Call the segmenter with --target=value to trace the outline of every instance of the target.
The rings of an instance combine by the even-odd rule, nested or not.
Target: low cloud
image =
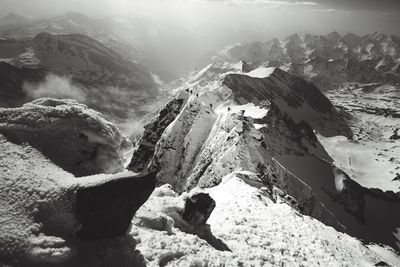
[[[316,6],[320,5],[316,2],[306,1],[295,1],[275,0],[226,0],[225,2],[229,5],[237,6],[242,5],[255,5],[272,8],[297,7],[301,7]]]
[[[344,15],[350,15],[354,12],[347,10],[340,10],[329,8],[331,9],[314,9],[308,10],[308,12],[313,13],[331,14]]]
[[[54,74],[50,74],[46,76],[43,82],[37,83],[25,82],[23,86],[23,91],[31,98],[35,99],[43,97],[60,98],[69,98],[77,100],[78,102],[82,102],[86,100],[86,95],[83,89],[75,85],[66,77],[58,76]]]

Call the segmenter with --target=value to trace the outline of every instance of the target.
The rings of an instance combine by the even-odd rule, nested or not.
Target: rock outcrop
[[[92,239],[107,238],[124,235],[131,224],[132,217],[136,212],[146,201],[155,188],[156,182],[156,173],[150,173],[144,175],[128,176],[121,179],[114,179],[102,184],[84,188],[78,189],[76,196],[76,205],[78,218],[82,226],[77,233],[78,237],[84,239]]]
[[[190,224],[196,226],[206,223],[211,214],[215,207],[215,202],[208,194],[204,193],[196,193],[187,198],[185,204],[184,211],[181,217]]]
[[[176,117],[179,113],[184,101],[183,99],[175,98],[169,102],[150,123],[144,126],[145,130],[140,140],[138,141],[139,145],[135,149],[133,154],[132,159],[128,166],[129,170],[140,172],[147,168],[154,154],[156,144],[160,139],[162,134],[168,126]]]

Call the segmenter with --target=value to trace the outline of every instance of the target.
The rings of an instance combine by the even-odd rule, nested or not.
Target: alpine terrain
[[[92,18],[77,12],[39,19],[30,18],[11,13],[0,20],[0,266],[329,266],[400,266],[400,37],[376,32],[366,35],[330,33],[326,35],[294,34],[280,40],[244,43],[226,46],[206,59],[207,63],[177,80],[175,73],[188,67],[176,54],[161,58],[159,51],[174,44],[177,51],[187,43],[179,43],[191,27],[181,24],[173,26],[156,20],[147,24],[140,19],[134,22],[107,18]],[[297,7],[321,5],[313,2],[268,1]],[[238,10],[240,1],[223,6]],[[191,58],[201,57],[200,52],[192,51]],[[191,47],[182,48],[182,58]]]

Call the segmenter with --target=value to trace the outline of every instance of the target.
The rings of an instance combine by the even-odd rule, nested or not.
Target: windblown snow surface
[[[77,205],[76,195],[79,190],[96,187],[111,181],[120,181],[127,177],[133,177],[133,172],[124,172],[116,174],[99,174],[94,176],[76,177],[72,172],[92,174],[123,171],[123,148],[127,141],[113,124],[107,121],[98,113],[72,100],[39,99],[20,108],[0,109],[0,256],[0,265],[11,266],[31,266],[60,265],[67,261],[67,266],[98,266],[104,258],[104,264],[110,266],[106,258],[113,254],[123,255],[125,240],[110,240],[105,243],[88,241],[83,243],[75,238],[81,227],[81,223],[77,215]],[[78,258],[77,264],[72,264],[69,260]],[[102,258],[95,254],[103,254]],[[107,168],[103,162],[108,162]],[[102,205],[99,203],[99,213]],[[79,165],[74,161],[80,160]]]
[[[0,263],[15,265],[28,262],[30,266],[42,266],[49,264],[63,266],[371,266],[381,265],[400,266],[400,261],[396,249],[398,221],[395,215],[399,207],[397,195],[377,190],[370,190],[359,185],[333,163],[334,157],[327,152],[318,140],[314,130],[326,138],[333,138],[340,135],[352,138],[353,133],[343,116],[316,87],[279,69],[273,69],[253,77],[242,71],[244,64],[214,64],[184,80],[172,99],[147,126],[135,149],[129,169],[135,171],[139,169],[157,171],[159,186],[136,214],[126,236],[85,241],[69,238],[80,230],[74,203],[76,190],[134,175],[130,172],[103,175],[76,177],[70,172],[60,168],[64,163],[59,160],[56,166],[40,145],[43,139],[28,139],[25,130],[51,138],[50,132],[42,129],[43,125],[61,119],[44,116],[42,124],[20,125],[9,123],[14,121],[27,122],[20,116],[12,117],[12,113],[26,111],[28,118],[42,114],[79,114],[78,124],[73,124],[69,115],[64,132],[73,134],[72,140],[80,137],[82,144],[106,145],[123,154],[124,137],[113,126],[82,106],[57,100],[40,101],[18,109],[2,110],[6,132],[12,130],[23,134],[1,136],[1,169],[4,182],[0,183],[1,213],[0,238],[2,253]],[[189,195],[198,191],[207,193],[215,200],[216,206],[206,224],[195,226],[182,219],[185,202]],[[85,128],[100,127],[102,135],[88,136]],[[123,162],[118,160],[119,167],[110,172],[119,171]],[[90,170],[90,174],[106,172]],[[83,156],[73,149],[67,151]],[[68,162],[72,153],[63,159]]]
[[[333,233],[346,232],[364,241],[364,245],[371,242],[388,244],[397,249],[397,229],[400,222],[396,214],[400,203],[398,196],[392,192],[387,192],[377,189],[370,190],[361,186],[346,174],[329,150],[324,148],[314,133],[316,131],[323,138],[335,138],[340,135],[352,140],[354,134],[348,122],[349,115],[342,110],[336,109],[316,87],[305,81],[276,68],[256,71],[257,75],[250,75],[242,70],[243,64],[215,63],[202,70],[192,73],[191,78],[184,80],[171,101],[147,127],[134,154],[139,155],[154,151],[154,157],[148,168],[158,170],[158,182],[170,184],[175,191],[182,192],[199,187],[204,189],[221,186],[222,178],[237,172],[248,172],[252,174],[243,178],[249,187],[266,187],[270,195],[279,195],[288,206],[297,211],[300,217],[308,218],[312,217],[334,228]],[[171,123],[163,126],[162,133],[151,134],[165,115]],[[270,217],[269,212],[258,212],[260,217]],[[360,267],[366,262],[355,260]],[[213,219],[218,207],[209,219],[211,223]],[[227,223],[220,223],[220,227],[225,227]],[[147,165],[140,161],[140,166]],[[266,229],[271,225],[263,225]],[[181,104],[175,104],[179,99]]]
[[[320,141],[338,165],[357,182],[366,187],[398,192],[400,188],[400,136],[400,91],[400,87],[378,84],[345,84],[342,88],[328,93],[328,96],[337,107],[346,110],[351,116],[349,123],[354,133],[354,139],[349,139],[343,136],[336,136],[328,138],[318,135]]]
[[[258,188],[251,184],[246,183],[244,179],[251,179],[254,173],[244,172],[234,172],[224,177],[219,185],[206,190],[216,202],[216,206],[208,221],[208,226],[206,230],[211,237],[206,241],[194,233],[188,231],[188,227],[179,215],[183,208],[183,196],[179,196],[166,184],[155,191],[148,201],[137,214],[130,232],[139,242],[137,248],[142,254],[149,266],[376,266],[375,264],[384,262],[392,266],[400,265],[400,259],[392,249],[371,244],[367,246],[356,239],[327,226],[315,219],[303,215],[288,205],[278,195],[275,201],[265,194],[265,188]]]

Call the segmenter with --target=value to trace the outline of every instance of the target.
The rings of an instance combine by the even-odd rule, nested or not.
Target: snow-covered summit
[[[399,207],[400,199],[396,194],[379,190],[371,191],[354,182],[348,175],[336,167],[332,159],[318,140],[314,130],[326,136],[344,135],[351,138],[352,134],[347,122],[347,115],[337,110],[324,95],[315,86],[304,80],[279,69],[261,69],[262,75],[251,75],[237,68],[238,64],[216,63],[192,74],[182,85],[172,100],[146,128],[145,132],[137,147],[130,167],[134,170],[139,165],[141,169],[148,164],[150,170],[158,170],[158,183],[169,183],[178,192],[197,187],[208,188],[220,184],[222,177],[236,171],[246,171],[252,173],[246,180],[253,186],[265,186],[280,193],[290,206],[327,224],[364,240],[388,244],[396,247],[397,238],[394,234],[400,219],[393,215],[394,209]],[[141,155],[152,154],[154,150],[154,158],[141,158]],[[162,132],[156,131],[158,125],[162,125]],[[378,206],[382,214],[374,213]],[[389,215],[392,219],[386,220]]]

